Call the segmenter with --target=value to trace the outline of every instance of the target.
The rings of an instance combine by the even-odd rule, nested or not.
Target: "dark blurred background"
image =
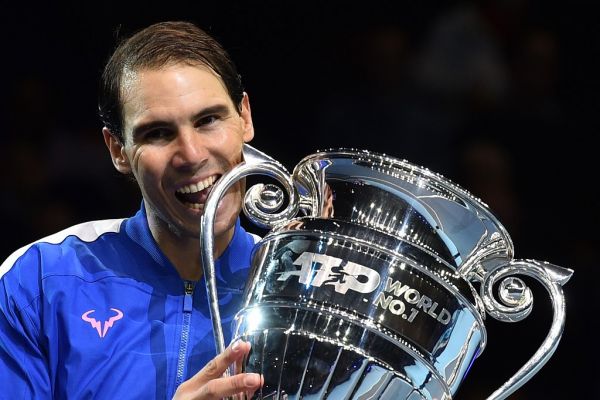
[[[0,256],[5,259],[13,250],[41,237],[85,220],[124,217],[136,212],[141,201],[135,185],[115,172],[103,142],[96,110],[98,75],[118,38],[160,20],[183,19],[195,22],[222,42],[236,62],[250,96],[256,132],[253,144],[291,168],[305,155],[328,147],[353,147],[386,153],[420,164],[445,175],[484,200],[512,234],[517,258],[535,258],[575,269],[575,275],[566,287],[568,318],[564,339],[548,365],[511,399],[599,398],[596,379],[599,342],[592,324],[600,309],[596,296],[599,211],[596,202],[597,151],[593,139],[598,131],[598,90],[599,26],[589,3],[522,0],[471,1],[317,2],[250,1],[240,2],[83,3],[79,2],[13,4],[2,11],[1,37],[4,80],[1,97],[3,163],[0,208],[4,234]],[[532,282],[537,304],[528,320],[514,325],[487,320],[489,347],[476,362],[458,394],[459,399],[484,399],[532,355],[550,327],[551,313],[546,294]]]

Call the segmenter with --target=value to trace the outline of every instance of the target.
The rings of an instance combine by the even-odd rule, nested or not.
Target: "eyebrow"
[[[169,127],[173,125],[166,121],[161,120],[157,120],[146,123],[142,123],[136,126],[132,130],[132,138],[134,139],[140,136],[144,132],[146,132],[156,128],[160,128]],[[228,114],[230,111],[228,106],[223,104],[215,104],[217,105],[210,106],[201,110],[192,116],[192,120],[195,121],[204,117],[215,114]]]
[[[218,114],[227,114],[231,111],[230,110],[228,106],[223,104],[218,104],[211,106],[201,110],[201,111],[197,113],[192,117],[194,121],[200,119],[209,115]]]

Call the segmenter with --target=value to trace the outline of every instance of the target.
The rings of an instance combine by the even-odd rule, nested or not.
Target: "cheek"
[[[159,156],[141,147],[133,156],[132,163],[132,171],[140,187],[143,186],[142,190],[146,191],[151,190],[151,183],[160,180],[162,168],[161,166],[162,160]]]
[[[214,142],[215,150],[222,154],[228,160],[233,163],[237,163],[241,161],[241,154],[243,142],[243,133],[236,127],[229,126],[223,129],[222,129],[218,136],[218,139]]]

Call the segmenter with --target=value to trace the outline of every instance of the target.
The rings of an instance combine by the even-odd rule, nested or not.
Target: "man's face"
[[[206,199],[215,181],[241,161],[242,144],[251,140],[254,135],[248,99],[245,95],[240,113],[228,95],[223,83],[213,72],[204,67],[179,64],[157,69],[146,69],[125,75],[123,89],[123,147],[113,143],[109,145],[115,166],[123,173],[132,172],[138,183],[145,201],[150,226],[154,235],[174,234],[178,237],[188,237],[198,238],[200,217],[203,213]],[[215,221],[215,236],[232,235],[232,228],[240,211],[243,187],[239,182],[227,192],[220,203]]]

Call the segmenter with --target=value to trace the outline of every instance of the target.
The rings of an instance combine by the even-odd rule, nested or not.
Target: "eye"
[[[198,127],[208,126],[215,123],[216,122],[220,119],[219,116],[215,115],[207,115],[197,120],[195,126]]]
[[[144,139],[150,141],[166,139],[169,137],[173,134],[171,130],[166,128],[156,128],[148,131],[143,135]]]

